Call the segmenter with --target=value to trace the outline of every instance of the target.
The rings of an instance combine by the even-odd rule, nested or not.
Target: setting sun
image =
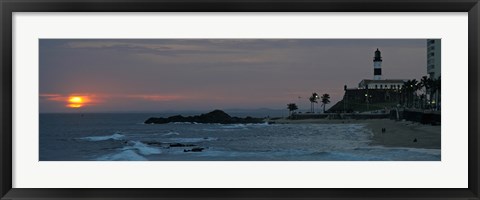
[[[83,98],[78,96],[73,96],[69,98],[69,102],[72,103],[82,103],[83,102]]]
[[[85,104],[89,102],[89,98],[86,96],[71,96],[69,97],[68,98],[68,104],[66,106],[70,108],[80,108],[84,106]]]
[[[79,108],[83,106],[82,104],[68,104],[67,107],[74,108]]]

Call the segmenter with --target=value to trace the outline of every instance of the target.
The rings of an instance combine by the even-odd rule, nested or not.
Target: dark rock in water
[[[193,116],[184,117],[180,115],[171,116],[167,118],[157,118],[153,117],[148,119],[143,123],[148,124],[162,124],[174,122],[179,122],[202,123],[216,123],[225,124],[248,123],[264,123],[263,119],[259,118],[247,117],[246,118],[232,117],[223,111],[221,110],[214,110],[214,111],[204,114]]]
[[[200,152],[204,150],[204,148],[196,147],[197,148],[192,148],[191,151],[194,152]]]
[[[144,143],[148,145],[161,146],[163,145],[163,143],[154,141],[142,141],[142,143]]]
[[[184,149],[184,152],[201,152],[206,148],[196,147],[189,150],[187,149]]]
[[[185,145],[180,143],[172,143],[174,144],[170,144],[169,147],[185,147]]]
[[[177,143],[173,143],[168,146],[170,147],[190,147],[195,146],[197,145],[189,144],[185,144]]]

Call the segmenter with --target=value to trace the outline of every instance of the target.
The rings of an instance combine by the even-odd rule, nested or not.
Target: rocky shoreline
[[[199,115],[191,116],[183,117],[185,116],[179,115],[171,116],[167,118],[161,118],[152,117],[148,119],[143,123],[148,124],[162,124],[179,122],[200,123],[208,123],[231,124],[246,124],[263,123],[265,122],[263,118],[258,118],[248,117],[242,118],[236,117],[232,117],[223,111],[221,110],[215,110],[208,113]]]
[[[207,148],[201,147],[197,146],[199,145],[193,144],[174,143],[150,142],[146,141],[145,141],[141,142],[146,144],[159,147],[168,149],[171,148],[186,148],[188,149],[183,149],[183,152],[201,152]]]

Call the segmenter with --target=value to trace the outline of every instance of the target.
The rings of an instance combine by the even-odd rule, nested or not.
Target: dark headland
[[[208,123],[231,124],[236,124],[259,123],[263,123],[265,122],[263,118],[258,118],[248,117],[242,118],[236,117],[232,117],[223,111],[221,110],[215,110],[208,113],[199,115],[191,116],[183,117],[185,116],[179,115],[171,116],[167,118],[161,118],[152,117],[148,119],[143,123],[148,124],[163,124],[177,122],[203,123]]]

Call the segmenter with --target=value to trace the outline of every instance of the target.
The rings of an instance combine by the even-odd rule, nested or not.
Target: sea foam
[[[151,147],[141,142],[137,141],[131,141],[128,143],[132,145],[122,148],[122,150],[137,150],[140,154],[144,155],[161,154],[162,152],[161,150],[153,147]]]
[[[225,125],[221,126],[222,128],[227,129],[247,129],[245,124],[233,124],[231,125]]]
[[[170,132],[163,134],[163,136],[177,135],[181,135],[177,132]]]
[[[213,141],[217,140],[217,138],[207,137],[203,138],[170,138],[171,141],[183,143],[191,143],[200,142],[209,141]]]
[[[146,161],[148,160],[144,157],[136,153],[135,151],[131,150],[124,150],[126,151],[122,151],[119,153],[108,155],[103,156],[98,158],[97,160],[99,160],[106,161],[104,160],[111,161]]]
[[[80,139],[90,141],[97,141],[114,140],[122,140],[125,136],[121,134],[117,133],[116,133],[112,135],[102,136],[93,136],[80,138]]]

